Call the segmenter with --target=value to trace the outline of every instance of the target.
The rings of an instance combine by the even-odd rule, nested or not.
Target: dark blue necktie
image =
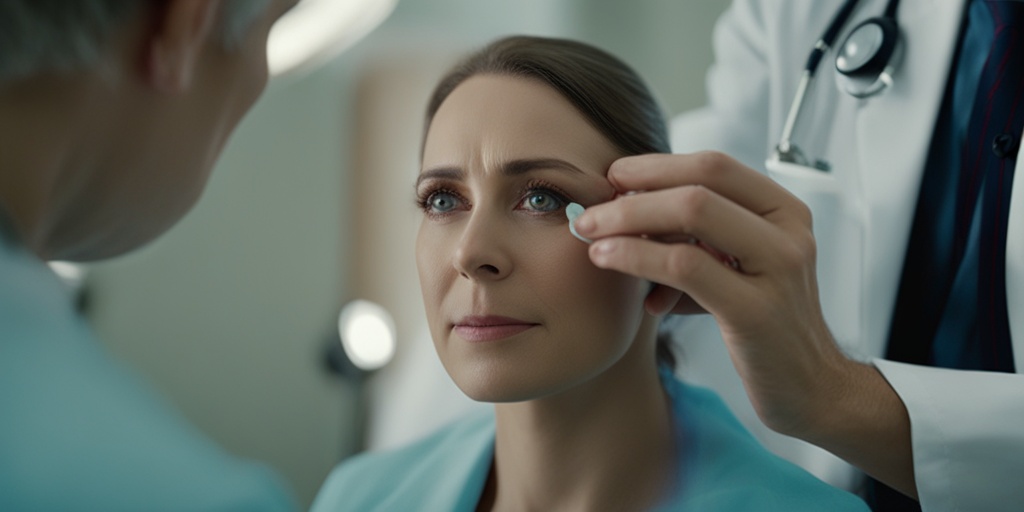
[[[1008,0],[986,0],[994,25],[993,44],[980,79],[969,124],[967,144],[963,154],[961,184],[957,207],[956,252],[963,252],[968,246],[972,224],[978,221],[978,263],[976,337],[974,345],[951,351],[951,360],[941,361],[936,351],[936,362],[942,365],[992,371],[1013,372],[1012,344],[1009,332],[1005,282],[1005,251],[1010,195],[1019,143],[1024,125],[1024,47],[1024,2]]]

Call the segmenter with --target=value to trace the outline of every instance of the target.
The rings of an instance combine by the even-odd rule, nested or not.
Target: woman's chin
[[[456,386],[469,398],[477,402],[492,403],[502,403],[519,402],[529,400],[535,397],[534,395],[520,385],[514,386],[507,383],[476,379],[455,379]]]
[[[509,403],[522,402],[545,397],[557,392],[568,386],[561,382],[551,382],[547,380],[543,382],[526,372],[516,372],[516,376],[498,375],[493,372],[480,372],[473,375],[452,375],[453,380],[458,388],[469,398],[477,402],[492,403]]]

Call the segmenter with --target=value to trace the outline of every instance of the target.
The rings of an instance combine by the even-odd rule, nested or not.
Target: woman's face
[[[588,206],[611,199],[615,191],[605,177],[609,165],[621,154],[565,99],[544,83],[524,78],[478,74],[459,85],[442,104],[428,129],[417,195],[424,214],[417,240],[417,263],[430,329],[439,357],[456,384],[472,399],[493,402],[520,401],[543,397],[591,380],[616,364],[631,347],[645,317],[642,303],[649,285],[640,279],[595,267],[588,258],[587,245],[570,235],[564,210],[570,200]],[[648,357],[654,358],[651,342]]]

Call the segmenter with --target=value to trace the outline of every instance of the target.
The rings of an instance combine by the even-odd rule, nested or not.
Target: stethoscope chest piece
[[[876,17],[864,21],[852,29],[838,49],[835,62],[837,80],[843,90],[857,98],[866,98],[880,93],[893,83],[892,77],[893,71],[898,65],[903,51],[898,27],[894,19],[887,17]]]
[[[865,20],[853,28],[839,47],[835,58],[836,78],[841,89],[859,99],[870,97],[887,89],[893,82],[893,72],[898,66],[902,57],[903,47],[896,17],[899,0],[888,0],[884,15]],[[770,160],[828,171],[830,167],[826,160],[816,160],[811,163],[792,139],[809,87],[824,56],[833,46],[842,28],[853,13],[859,0],[845,0],[813,47],[808,57],[780,136],[780,141],[774,149]]]

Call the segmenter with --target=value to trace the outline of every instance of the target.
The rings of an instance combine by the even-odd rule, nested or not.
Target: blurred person
[[[204,510],[268,511],[291,510],[296,505],[278,477],[263,466],[233,458],[185,421],[135,375],[108,357],[75,307],[67,290],[45,263],[49,260],[88,262],[110,258],[142,246],[169,229],[198,200],[213,165],[237,123],[255,102],[267,82],[266,46],[270,27],[298,0],[0,0],[0,501],[0,510],[171,511]]]
[[[435,350],[454,383],[472,400],[495,403],[494,412],[464,419],[409,447],[391,452],[364,454],[343,462],[331,473],[312,507],[315,512],[346,510],[679,510],[730,511],[867,510],[859,498],[827,485],[796,466],[768,453],[743,429],[713,393],[683,384],[673,376],[674,356],[657,333],[660,317],[643,311],[651,282],[595,267],[588,259],[587,245],[570,234],[565,208],[571,201],[588,206],[608,200],[616,192],[605,176],[610,164],[624,155],[668,152],[667,131],[660,110],[644,83],[628,66],[601,50],[574,41],[528,37],[500,39],[468,58],[441,80],[429,102],[420,173],[416,182],[417,203],[424,213],[415,246],[420,282]]]

